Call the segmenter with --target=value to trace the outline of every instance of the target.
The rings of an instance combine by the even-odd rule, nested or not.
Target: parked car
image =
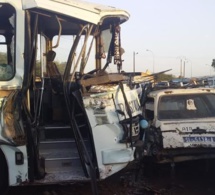
[[[170,85],[171,84],[167,81],[161,81],[157,83],[156,82],[155,87],[169,87]]]

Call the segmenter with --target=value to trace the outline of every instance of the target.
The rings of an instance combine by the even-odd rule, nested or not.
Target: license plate
[[[193,137],[194,136],[190,137],[183,137],[184,142],[187,143],[191,143],[202,142],[200,143],[209,142],[215,142],[215,137],[211,137],[201,136],[197,136]]]

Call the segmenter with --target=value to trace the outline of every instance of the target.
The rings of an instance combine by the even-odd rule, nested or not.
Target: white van
[[[215,158],[215,90],[210,88],[194,88],[192,89],[169,89],[157,90],[149,92],[143,104],[143,111],[145,118],[149,123],[149,127],[145,132],[143,137],[145,154],[148,156],[153,156],[156,161],[160,163],[171,162],[177,162],[189,160],[211,158]]]

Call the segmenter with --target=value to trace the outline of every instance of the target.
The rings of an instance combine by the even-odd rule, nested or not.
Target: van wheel
[[[0,194],[5,194],[8,187],[8,174],[7,169],[8,171],[7,164],[3,153],[0,149]]]

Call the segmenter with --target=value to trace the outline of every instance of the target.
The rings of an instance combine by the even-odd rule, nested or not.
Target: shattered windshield
[[[215,94],[186,94],[182,95],[169,95],[160,97],[158,105],[158,117],[160,120],[177,119],[185,119],[200,118],[215,117],[215,103],[214,105],[215,99]]]

